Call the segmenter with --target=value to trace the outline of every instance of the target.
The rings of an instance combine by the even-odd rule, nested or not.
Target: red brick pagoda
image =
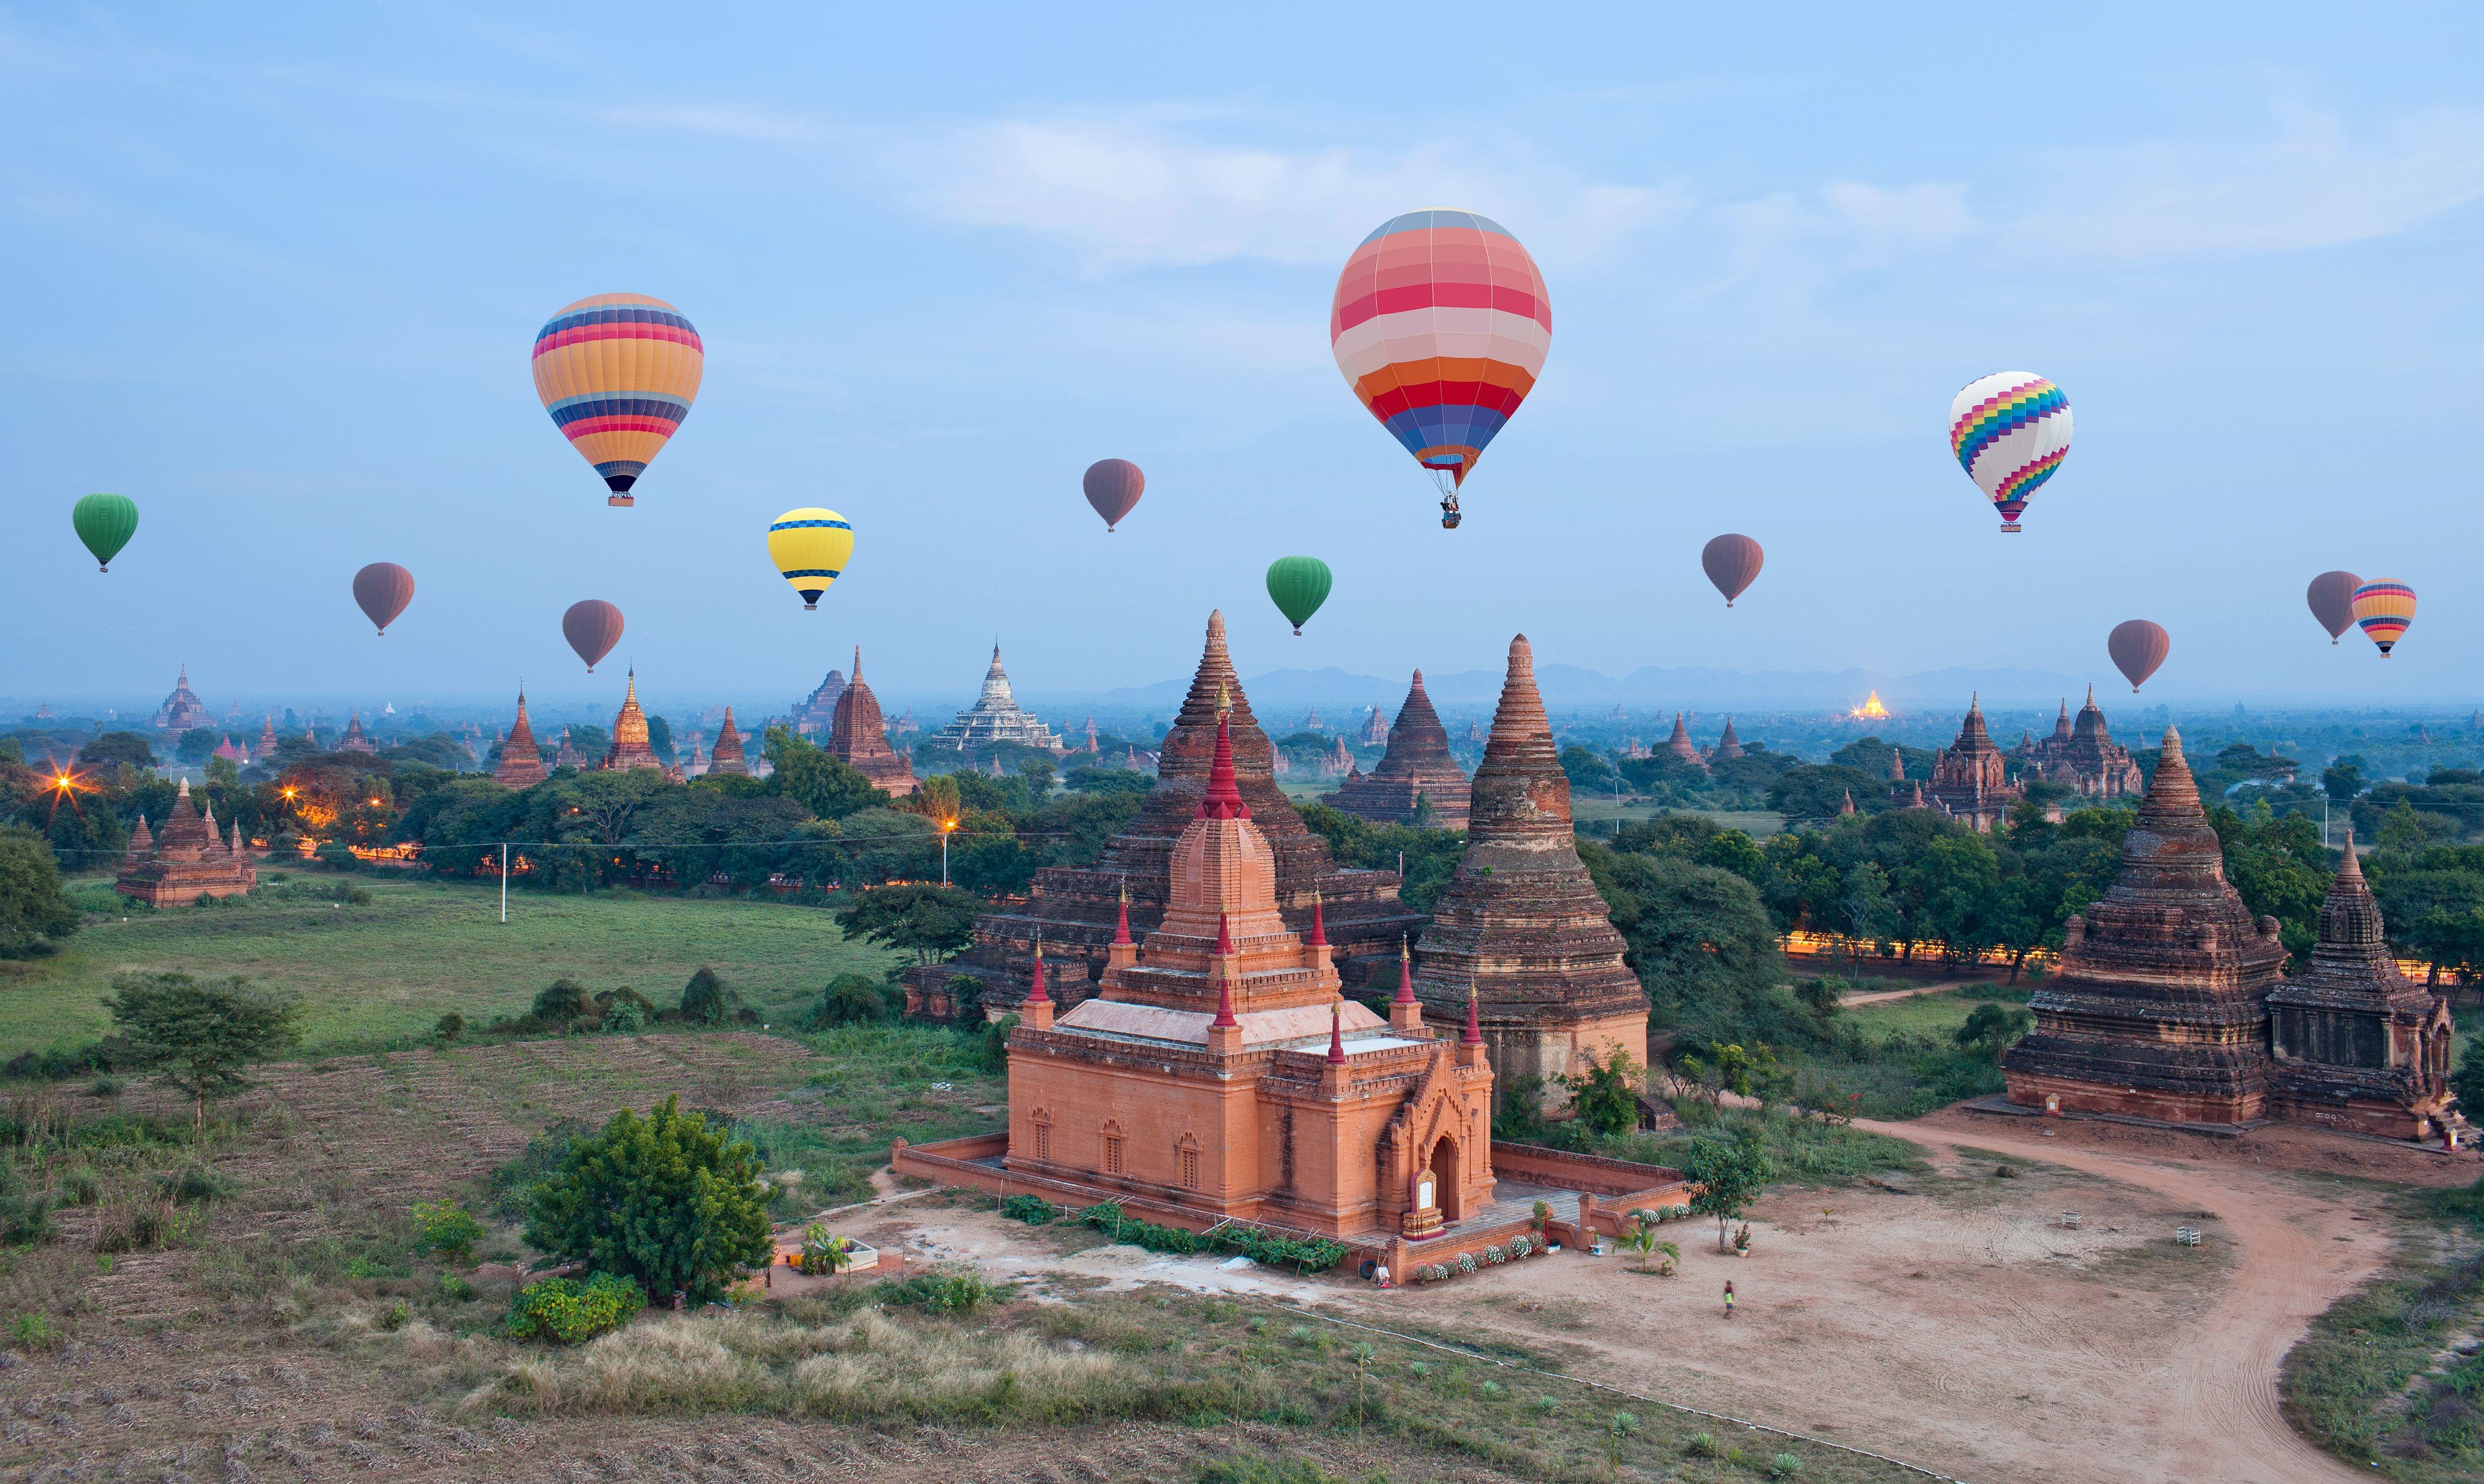
[[[1742,758],[1747,754],[1737,737],[1732,720],[1729,715],[1718,741],[1708,756],[1711,762]]]
[[[203,815],[193,805],[187,781],[183,779],[160,835],[150,836],[143,816],[133,832],[115,888],[121,895],[159,907],[186,904],[208,897],[221,898],[249,891],[256,884],[256,867],[245,850],[236,825],[230,839],[218,836],[210,805]]]
[[[190,688],[184,663],[180,668],[175,690],[168,695],[153,719],[153,725],[176,738],[183,733],[209,724],[209,716],[202,703]]]
[[[494,772],[495,780],[511,789],[524,789],[545,781],[549,773],[543,762],[530,726],[523,687],[518,695],[516,719],[507,737],[502,740],[500,758]]]
[[[743,739],[738,731],[732,708],[728,703],[713,751],[709,755],[705,771],[710,774],[749,775]]]
[[[377,747],[364,734],[360,724],[358,709],[349,713],[349,724],[343,737],[338,742],[333,750],[337,752],[348,752],[366,755],[376,753]]]
[[[862,677],[858,644],[854,649],[852,676],[837,703],[827,748],[837,759],[863,772],[876,786],[897,796],[915,793],[918,785],[906,758],[890,747],[886,740],[882,713],[875,694]]]
[[[2254,919],[2224,876],[2220,841],[2205,816],[2176,731],[2169,726],[2152,784],[2122,846],[2120,876],[2086,913],[2068,918],[2058,972],[2030,1001],[2037,1027],[2002,1058],[2010,1102],[2056,1110],[2127,1115],[2176,1122],[2232,1123],[2259,1119],[2268,1111],[2267,998],[2288,959],[2274,916]]]
[[[634,691],[634,670],[630,671],[625,700],[613,723],[608,748],[601,766],[608,770],[645,769],[662,771],[665,766],[651,749],[649,726]]]
[[[1483,759],[1473,776],[1467,849],[1417,946],[1414,986],[1432,1024],[1454,1024],[1465,1015],[1472,990],[1502,1091],[1523,1079],[1535,1079],[1549,1107],[1567,1101],[1553,1079],[1582,1070],[1584,1053],[1606,1060],[1618,1051],[1644,1066],[1649,1001],[1624,958],[1626,946],[1576,850],[1569,794],[1533,673],[1531,647],[1522,634],[1509,645],[1507,675]]]
[[[842,672],[832,668],[814,691],[795,708],[791,717],[791,728],[797,735],[813,739],[825,737],[832,726],[835,707],[848,683]]]
[[[1409,691],[1393,725],[1386,731],[1387,751],[1371,774],[1349,773],[1345,787],[1321,800],[1345,813],[1385,824],[1414,823],[1419,806],[1427,805],[1431,823],[1453,829],[1466,827],[1469,815],[1469,780],[1450,754],[1445,731],[1426,692],[1420,669],[1414,672]]]
[[[2101,799],[2137,796],[2144,791],[2144,777],[2128,749],[2113,741],[2091,687],[2085,703],[2073,722],[2065,700],[2054,730],[2043,742],[2026,741],[2013,752],[2044,781],[2071,785],[2082,795]]]
[[[2009,809],[2023,796],[2020,787],[2008,779],[2005,756],[1990,738],[1978,703],[1973,697],[1957,741],[1935,754],[1930,796],[1931,804],[1981,832],[2006,823]],[[1903,761],[1893,747],[1893,779],[1902,776]]]
[[[1170,852],[1205,791],[1222,695],[1228,698],[1236,783],[1276,857],[1278,904],[1292,931],[1308,932],[1316,898],[1325,901],[1325,926],[1340,974],[1350,986],[1392,967],[1398,943],[1423,921],[1396,900],[1397,877],[1388,872],[1339,870],[1323,839],[1311,833],[1275,785],[1273,746],[1254,719],[1228,652],[1224,619],[1219,611],[1209,617],[1203,653],[1187,697],[1156,758],[1156,783],[1139,811],[1092,868],[1048,867],[1037,873],[1029,898],[979,919],[972,945],[950,963],[906,972],[909,1013],[950,1014],[948,982],[960,975],[980,981],[984,1012],[992,1016],[1014,1009],[1027,992],[1037,936],[1069,962],[1051,991],[1066,1006],[1089,996],[1105,968],[1126,888],[1128,919],[1142,932],[1152,930],[1167,906]]]
[[[1684,714],[1677,711],[1671,733],[1665,744],[1665,751],[1675,758],[1691,767],[1705,770],[1707,764],[1688,735]]]
[[[2292,974],[2268,994],[2270,1043],[2270,1112],[2283,1120],[2390,1138],[2421,1139],[2432,1134],[2454,1099],[2447,1087],[2452,1033],[2447,997],[2431,995],[2399,972],[2388,950],[2381,910],[2360,869],[2349,828],[2342,860],[2319,914],[2319,936],[2308,967]]]

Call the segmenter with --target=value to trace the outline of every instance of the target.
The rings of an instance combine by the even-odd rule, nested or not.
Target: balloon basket
[[[2018,522],[2005,521],[2000,527],[2001,531],[2008,533],[2016,533],[2022,531],[2022,526]]]
[[[628,495],[616,495],[608,496],[608,505],[615,507],[631,507],[634,505],[634,497]]]

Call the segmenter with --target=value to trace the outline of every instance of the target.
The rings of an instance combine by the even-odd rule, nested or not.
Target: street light
[[[948,855],[950,834],[958,827],[958,822],[955,819],[947,819],[940,823],[942,846],[942,884],[944,888],[950,885]]]

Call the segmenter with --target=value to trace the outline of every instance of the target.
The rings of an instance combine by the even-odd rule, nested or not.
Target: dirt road
[[[2172,1451],[2163,1476],[2241,1484],[2325,1484],[2364,1477],[2310,1445],[2292,1430],[2280,1413],[2279,1369],[2283,1357],[2318,1313],[2377,1268],[2384,1252],[2372,1241],[2337,1242],[2328,1221],[2307,1220],[2307,1201],[2286,1195],[2260,1176],[2225,1171],[2203,1161],[2168,1163],[2086,1149],[2005,1125],[1965,1128],[1857,1121],[1855,1126],[1923,1145],[1975,1148],[2044,1162],[2138,1186],[2215,1213],[2240,1257],[2212,1310],[2166,1339],[2163,1363],[2170,1382],[2139,1421]]]

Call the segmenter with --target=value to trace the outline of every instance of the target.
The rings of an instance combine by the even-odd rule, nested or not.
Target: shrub
[[[1490,1246],[1483,1250],[1482,1256],[1484,1262],[1489,1265],[1500,1265],[1508,1260],[1508,1254],[1500,1246]]]
[[[1463,1274],[1472,1274],[1478,1270],[1475,1255],[1470,1253],[1459,1255],[1454,1261],[1459,1272]]]
[[[41,835],[29,828],[14,825],[0,827],[0,958],[25,958],[53,952],[61,941],[78,931],[84,917],[64,893],[53,850]]]
[[[796,1270],[807,1276],[836,1276],[851,1262],[852,1240],[847,1236],[830,1234],[824,1226],[814,1223],[804,1228]]]
[[[100,1201],[103,1189],[100,1177],[92,1170],[83,1166],[68,1169],[61,1177],[60,1190],[71,1204],[82,1206],[94,1205]]]
[[[680,1113],[675,1097],[643,1118],[625,1108],[599,1134],[571,1142],[558,1168],[534,1187],[529,1201],[526,1242],[548,1254],[620,1274],[658,1295],[681,1290],[699,1301],[717,1297],[741,1270],[767,1266],[773,1253],[766,1209],[769,1194],[754,1147],[709,1126],[704,1117]]]
[[[376,1323],[381,1330],[392,1333],[402,1328],[414,1318],[413,1307],[405,1300],[401,1298],[395,1301],[377,1317]]]
[[[561,1278],[547,1279],[525,1287],[516,1297],[503,1332],[505,1337],[521,1340],[542,1338],[564,1344],[578,1344],[618,1328],[644,1308],[644,1295],[634,1283],[609,1273],[597,1272],[581,1283]]]
[[[740,1008],[740,997],[723,984],[711,967],[701,966],[685,985],[679,1004],[679,1017],[685,1022],[702,1025],[720,1025],[733,1018]]]
[[[887,1006],[879,982],[858,972],[836,975],[822,990],[808,1020],[808,1029],[821,1030],[852,1024],[874,1023],[886,1017]]]
[[[602,1029],[610,1034],[641,1034],[661,1018],[661,1013],[654,1004],[632,987],[625,985],[612,990],[599,991],[592,998],[602,1020]]]
[[[898,1280],[884,1281],[872,1286],[869,1296],[873,1302],[884,1308],[916,1307],[940,1315],[967,1315],[1009,1299],[1012,1289],[990,1283],[970,1272],[935,1270]]]
[[[651,1017],[636,1005],[625,1002],[616,1005],[604,1015],[601,1027],[605,1033],[614,1035],[641,1035],[649,1028]]]
[[[550,1026],[565,1026],[576,1021],[598,1018],[601,1012],[586,987],[574,980],[565,977],[556,980],[534,996],[528,1012]]]
[[[454,1302],[469,1302],[476,1297],[477,1290],[469,1280],[452,1272],[444,1272],[440,1276],[437,1285],[439,1296],[445,1300]]]
[[[411,1209],[417,1231],[417,1250],[438,1253],[455,1261],[464,1262],[471,1258],[473,1247],[484,1235],[479,1222],[455,1201],[418,1201]]]
[[[1780,1452],[1772,1457],[1768,1466],[1769,1477],[1776,1479],[1790,1478],[1801,1472],[1804,1464],[1800,1458],[1793,1454]]]
[[[1056,1219],[1056,1212],[1050,1204],[1040,1198],[1023,1194],[1007,1198],[1002,1203],[1001,1211],[1004,1216],[1034,1226],[1046,1226]]]
[[[44,1240],[53,1234],[52,1201],[44,1196],[11,1194],[0,1196],[0,1245],[28,1245]]]
[[[87,1088],[88,1096],[98,1098],[106,1098],[120,1095],[125,1089],[125,1081],[118,1076],[107,1074],[96,1077]]]
[[[1690,1457],[1714,1459],[1719,1456],[1719,1449],[1712,1434],[1705,1431],[1692,1432],[1686,1442],[1685,1450]]]
[[[442,1015],[436,1023],[434,1033],[437,1038],[444,1041],[455,1041],[461,1038],[466,1028],[466,1022],[462,1014],[452,1012]]]
[[[104,1254],[149,1250],[164,1244],[175,1230],[169,1206],[141,1205],[122,1208],[106,1213],[99,1221],[93,1244],[94,1252]]]
[[[228,1198],[239,1188],[237,1182],[203,1166],[190,1165],[176,1171],[159,1174],[156,1178],[160,1194],[165,1200],[180,1203],[193,1203]]]
[[[46,1315],[37,1312],[17,1315],[12,1325],[13,1335],[17,1343],[29,1349],[47,1350],[58,1342],[58,1336]]]

